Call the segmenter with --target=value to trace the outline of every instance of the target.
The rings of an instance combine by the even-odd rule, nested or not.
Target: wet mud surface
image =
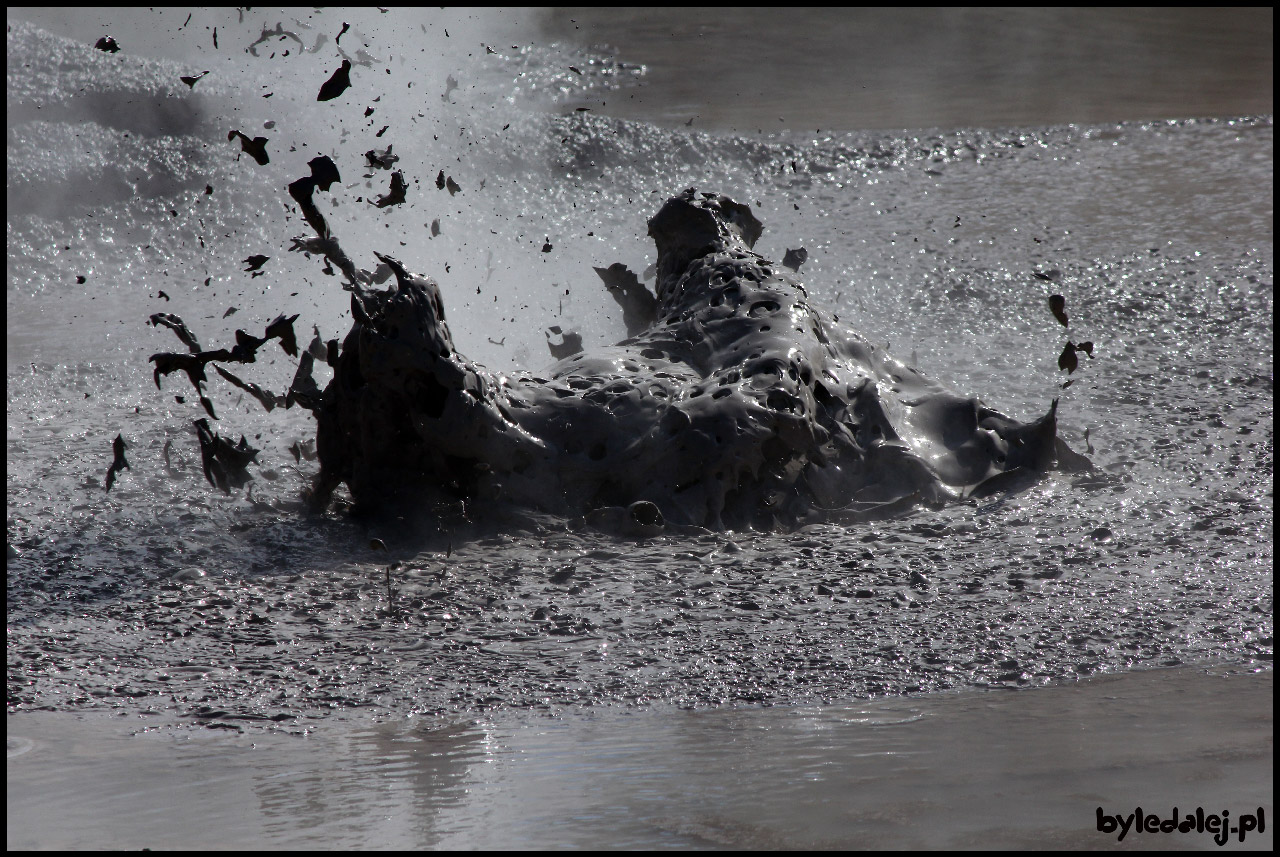
[[[132,532],[128,577],[76,561],[52,559],[44,573],[21,575],[32,559],[10,561],[9,701],[15,709],[115,707],[166,710],[212,721],[308,718],[353,708],[376,715],[665,702],[684,706],[822,701],[973,686],[1023,687],[1135,667],[1240,659],[1269,661],[1270,589],[1260,575],[1256,590],[1218,579],[1214,555],[1188,564],[1171,545],[1160,554],[1128,540],[1124,520],[1110,520],[1111,535],[1074,516],[1055,515],[1053,489],[1016,503],[960,506],[918,518],[849,530],[825,525],[790,535],[718,534],[623,543],[554,526],[467,540],[401,560],[386,563],[342,561],[298,573],[253,564],[250,555],[265,550],[286,561],[285,545],[267,546],[285,529],[300,543],[308,539],[291,516],[266,521],[259,511],[226,522],[232,532],[205,548],[186,551],[197,564],[171,567],[175,542]],[[361,533],[332,546],[352,555],[368,552]],[[1071,528],[1050,534],[1033,519],[1044,514]],[[993,544],[1020,548],[1015,556],[991,557]],[[105,560],[123,549],[108,542],[96,548]],[[336,521],[301,526],[327,530],[353,527]],[[393,534],[379,530],[394,555],[402,552]],[[27,553],[45,558],[58,549],[33,547]],[[1231,536],[1214,538],[1224,554]]]
[[[951,688],[1033,686],[1146,667],[1215,662],[1250,671],[1273,659],[1271,119],[760,139],[666,130],[602,116],[490,109],[533,79],[607,89],[632,72],[572,57],[578,76],[535,50],[482,53],[422,100],[374,102],[365,65],[353,64],[350,88],[328,103],[314,100],[337,60],[300,53],[297,80],[269,65],[230,83],[216,68],[193,88],[178,79],[216,65],[144,60],[100,52],[15,23],[10,28],[7,520],[7,695],[9,709],[163,711],[216,727],[282,726],[339,713],[362,717],[661,703],[690,707],[832,701]],[[326,343],[351,327],[349,294],[289,244],[305,227],[284,190],[323,151],[353,179],[323,210],[349,252],[386,248],[439,280],[459,349],[501,373],[547,364],[547,329],[578,332],[588,352],[627,337],[623,314],[592,269],[620,263],[648,282],[656,261],[642,231],[659,202],[687,187],[715,187],[750,204],[767,228],[756,249],[770,259],[803,245],[810,302],[945,386],[1030,423],[1059,395],[1058,434],[1106,477],[1057,473],[1011,492],[915,509],[889,520],[804,526],[793,531],[684,529],[635,539],[578,518],[512,511],[496,519],[473,501],[437,510],[436,522],[307,513],[303,495],[319,471],[309,413],[278,408],[268,415],[249,392],[210,375],[218,431],[260,449],[250,483],[228,495],[205,484],[194,421],[206,413],[176,376],[157,392],[146,356],[175,346],[173,332],[145,324],[158,311],[181,316],[201,343],[234,343],[236,327],[256,332],[282,313]],[[1057,364],[1064,331],[1046,308],[1053,292],[1096,347],[1065,391]],[[237,377],[271,391],[288,391],[298,365],[272,344]],[[403,204],[375,207],[389,180],[364,154],[393,144],[408,185]],[[186,107],[128,113],[88,107],[99,90]],[[270,138],[267,165],[225,140],[229,128]],[[128,466],[103,490],[117,435],[126,442]],[[446,171],[460,192],[431,186]]]

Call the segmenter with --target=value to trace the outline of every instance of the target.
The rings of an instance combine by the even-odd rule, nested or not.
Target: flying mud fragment
[[[1078,359],[1075,355],[1079,352],[1083,352],[1092,359],[1093,342],[1073,343],[1068,340],[1058,359],[1058,366],[1060,370],[1064,370],[1071,374],[1078,368]]]
[[[1079,364],[1077,353],[1082,351],[1092,360],[1094,347],[1092,341],[1074,343],[1068,340],[1058,358],[1058,368],[1070,374],[1075,372]],[[1069,326],[1069,320],[1065,310],[1065,300],[1063,296],[1055,294],[1049,297],[1049,307],[1056,320],[1065,328]],[[1064,390],[1074,382],[1070,379],[1061,385]],[[1036,272],[1036,277],[1047,278],[1047,276]],[[1061,272],[1054,271],[1050,274],[1058,274]]]
[[[1056,320],[1064,327],[1069,327],[1069,322],[1068,317],[1065,311],[1065,300],[1062,295],[1054,294],[1049,297],[1049,303],[1050,309]]]
[[[374,149],[369,150],[365,154],[368,164],[371,168],[390,169],[400,159],[399,156],[392,153],[393,145],[389,145],[386,149],[381,151]]]
[[[786,267],[794,271],[798,272],[800,268],[808,259],[807,249],[799,248],[794,250],[790,249],[786,250],[782,263]]]
[[[263,337],[255,337],[240,330],[235,331],[237,343],[233,349],[199,350],[196,340],[177,316],[166,314],[156,314],[151,317],[151,324],[169,326],[191,350],[191,354],[163,353],[153,354],[148,361],[154,363],[153,375],[157,390],[161,388],[161,376],[166,376],[176,371],[183,371],[195,389],[203,407],[210,416],[217,420],[211,401],[204,395],[203,385],[207,383],[206,366],[211,362],[254,363],[259,348],[272,339],[279,339],[281,346],[289,356],[297,356],[298,350],[293,324],[298,316],[279,316],[267,326]],[[237,385],[251,392],[253,386],[240,381]],[[262,391],[264,396],[273,395]]]
[[[235,386],[250,393],[262,404],[266,411],[271,412],[275,407],[287,405],[287,400],[285,396],[280,396],[262,388],[256,384],[245,381],[214,363],[215,371]]]
[[[153,374],[157,389],[161,389],[160,377],[168,375],[175,371],[183,371],[188,377],[198,394],[202,393],[202,384],[207,382],[204,368],[210,358],[206,357],[201,353],[187,355],[170,353],[160,353],[150,356],[149,362],[155,363]]]
[[[334,162],[328,156],[320,156],[309,160],[310,175],[294,181],[288,187],[289,194],[299,205],[307,221],[319,237],[312,239],[294,239],[294,246],[289,249],[317,253],[324,256],[336,251],[341,256],[341,252],[336,246],[329,243],[331,238],[327,224],[313,201],[313,195],[316,188],[327,192],[333,183],[341,181],[340,174]],[[346,259],[346,266],[352,267],[350,261]],[[345,272],[348,267],[340,266]]]
[[[1074,372],[1078,366],[1078,359],[1076,356],[1076,349],[1074,344],[1068,341],[1065,345],[1058,359],[1058,369],[1067,371],[1069,374]]]
[[[341,65],[322,86],[317,96],[317,101],[329,101],[337,98],[351,85],[349,75],[352,64],[349,60],[344,59]]]
[[[113,451],[114,459],[106,475],[105,482],[105,491],[109,493],[114,484],[117,474],[121,469],[131,469],[125,457],[126,445],[122,435],[118,434],[116,439],[113,442]]]
[[[170,328],[189,349],[193,353],[198,353],[202,350],[195,336],[190,332],[181,318],[175,314],[165,313],[157,313],[150,316],[149,323],[154,326],[164,326]]]
[[[359,509],[401,509],[455,499],[495,502],[606,521],[647,533],[669,525],[782,528],[823,520],[861,520],[1022,483],[1052,468],[1089,469],[1089,461],[1069,450],[1056,436],[1056,404],[1039,420],[1021,423],[930,381],[812,306],[804,286],[781,267],[751,250],[764,229],[746,204],[691,189],[669,200],[647,225],[659,253],[652,323],[616,345],[573,354],[540,373],[496,374],[460,355],[451,337],[438,284],[381,255],[397,279],[385,292],[353,284],[354,321],[316,414],[319,472],[310,499],[321,509],[344,482]]]
[[[286,316],[282,314],[270,323],[264,331],[265,340],[278,339],[282,348],[289,356],[294,357],[298,356],[298,349],[295,331],[293,329],[293,322],[297,320],[298,315]]]
[[[233,444],[212,431],[207,420],[202,418],[194,422],[201,449],[203,471],[209,483],[229,494],[231,489],[241,487],[252,479],[246,469],[249,463],[254,463],[259,450],[249,446],[243,434],[238,445]]]
[[[297,348],[295,335],[292,329],[292,323],[298,316],[288,317],[280,316],[269,326],[263,337],[256,337],[239,329],[235,330],[236,345],[231,351],[227,359],[234,362],[247,363],[256,362],[257,350],[270,339],[280,337],[283,349],[291,356],[297,356]],[[223,359],[218,356],[210,359]]]
[[[389,192],[381,197],[374,203],[379,209],[393,205],[403,204],[406,200],[407,183],[401,171],[395,171],[392,175]]]
[[[251,155],[259,165],[267,165],[270,160],[265,148],[269,140],[264,137],[256,137],[251,139],[238,130],[231,130],[228,135],[229,142],[239,137],[243,151]]]

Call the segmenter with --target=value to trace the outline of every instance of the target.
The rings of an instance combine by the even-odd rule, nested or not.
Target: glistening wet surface
[[[431,848],[435,849],[672,848],[1066,848],[1211,849],[1221,847],[1209,832],[1100,832],[1096,813],[1128,816],[1140,808],[1163,819],[1227,812],[1238,829],[1224,838],[1232,850],[1271,849],[1271,673],[1242,676],[1188,668],[1106,677],[1029,693],[991,692],[918,696],[817,707],[735,708],[696,712],[665,709],[596,712],[562,719],[511,715],[455,724],[413,720],[365,726],[327,722],[301,732],[179,727],[158,717],[39,714],[9,718],[9,776],[24,786],[8,793],[9,848]],[[1259,829],[1238,833],[1242,814],[1260,818]]]

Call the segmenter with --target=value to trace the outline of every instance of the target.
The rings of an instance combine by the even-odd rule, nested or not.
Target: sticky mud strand
[[[656,307],[648,327],[616,345],[562,359],[542,375],[492,372],[460,355],[449,331],[438,284],[381,255],[397,281],[385,292],[362,287],[359,272],[352,278],[354,323],[317,412],[320,471],[311,499],[315,507],[326,507],[339,484],[346,483],[358,509],[397,508],[432,497],[508,503],[617,525],[638,535],[659,532],[666,523],[723,528],[785,528],[821,520],[856,520],[998,490],[1053,469],[1088,470],[1091,464],[1056,437],[1056,400],[1045,417],[1021,423],[928,380],[813,306],[797,279],[751,249],[764,229],[746,204],[691,188],[670,199],[647,224],[658,251]],[[350,264],[330,239],[329,251],[350,272]]]

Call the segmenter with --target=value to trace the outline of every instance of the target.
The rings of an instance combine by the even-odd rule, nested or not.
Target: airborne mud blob
[[[432,495],[504,501],[557,513],[583,515],[602,509],[651,504],[667,522],[714,527],[786,527],[816,520],[865,518],[981,492],[1060,466],[1082,470],[1090,465],[1056,438],[1056,404],[1038,421],[1023,424],[933,383],[812,307],[803,284],[751,249],[764,229],[746,205],[692,188],[669,200],[647,224],[658,250],[656,307],[651,325],[615,346],[565,358],[542,375],[494,373],[460,355],[452,339],[438,286],[385,256],[398,282],[384,293],[357,288],[352,300],[355,319],[317,416],[320,472],[311,500],[324,507],[340,482],[348,486],[359,508],[398,507]]]

